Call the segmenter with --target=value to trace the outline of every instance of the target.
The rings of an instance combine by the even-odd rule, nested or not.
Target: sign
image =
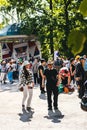
[[[58,56],[59,52],[58,54],[58,51],[54,51],[54,60],[56,60]]]

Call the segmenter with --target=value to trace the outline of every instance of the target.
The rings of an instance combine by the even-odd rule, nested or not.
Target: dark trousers
[[[38,83],[38,74],[36,73],[34,73],[34,82],[35,84]]]
[[[87,71],[85,71],[85,82],[87,79]]]
[[[20,72],[17,71],[13,71],[13,77],[14,81],[16,79],[18,79],[19,75],[18,73]]]
[[[42,93],[43,91],[44,93],[44,88],[42,86],[42,78],[39,78],[40,89]]]
[[[48,109],[52,109],[52,93],[53,95],[53,103],[54,109],[57,109],[58,105],[58,90],[56,86],[50,87],[52,86],[46,86],[47,92],[47,97],[48,105]]]
[[[79,92],[78,90],[79,94],[79,98],[82,98],[84,94],[85,90],[84,81],[81,80],[77,82],[77,85],[81,86],[80,87]]]

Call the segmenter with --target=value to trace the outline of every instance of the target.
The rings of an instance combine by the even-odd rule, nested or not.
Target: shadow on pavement
[[[8,83],[4,84],[0,84],[0,92],[10,91],[11,92],[18,92],[18,87],[17,83],[14,82],[13,84]]]
[[[25,109],[21,111],[24,113],[19,113],[18,115],[20,116],[20,120],[23,122],[27,122],[31,121],[31,118],[33,118],[34,111],[27,112]]]
[[[49,116],[44,116],[44,118],[46,118],[50,120],[54,123],[60,123],[62,121],[60,120],[64,118],[64,115],[61,114],[60,116],[56,114],[53,112],[49,114],[47,115]]]

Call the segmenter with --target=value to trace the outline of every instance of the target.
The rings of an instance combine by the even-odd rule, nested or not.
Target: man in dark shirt
[[[76,69],[75,78],[77,83],[79,95],[79,99],[80,97],[81,99],[84,94],[85,89],[84,85],[85,79],[85,74],[84,67],[83,69],[84,63],[85,61],[83,57],[81,57],[80,56],[79,61],[76,65]]]
[[[52,93],[54,97],[53,100],[54,100],[53,103],[54,109],[55,111],[58,110],[58,94],[57,81],[57,74],[58,74],[56,69],[53,68],[53,62],[52,61],[48,61],[48,67],[49,68],[45,69],[44,74],[44,79],[45,77],[47,82],[46,82],[47,96],[48,106],[48,110],[51,110],[52,112],[52,98],[51,100],[52,97]],[[41,83],[44,84],[44,81]]]
[[[45,92],[45,90],[43,89],[45,89],[42,85],[42,81],[44,74],[44,69],[45,63],[46,65],[45,59],[41,59],[41,64],[38,69],[39,71],[39,81],[41,94],[44,94]]]

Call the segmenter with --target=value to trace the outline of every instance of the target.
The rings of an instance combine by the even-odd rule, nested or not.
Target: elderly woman
[[[33,74],[32,71],[30,67],[30,63],[28,61],[24,61],[23,66],[23,67],[20,78],[21,78],[20,81],[21,79],[20,84],[21,85],[23,86],[23,96],[22,105],[22,109],[25,109],[25,102],[27,98],[27,106],[26,105],[27,111],[30,111],[31,109],[31,102],[33,94],[33,90],[34,84]],[[27,95],[28,96],[28,100],[27,97]]]

